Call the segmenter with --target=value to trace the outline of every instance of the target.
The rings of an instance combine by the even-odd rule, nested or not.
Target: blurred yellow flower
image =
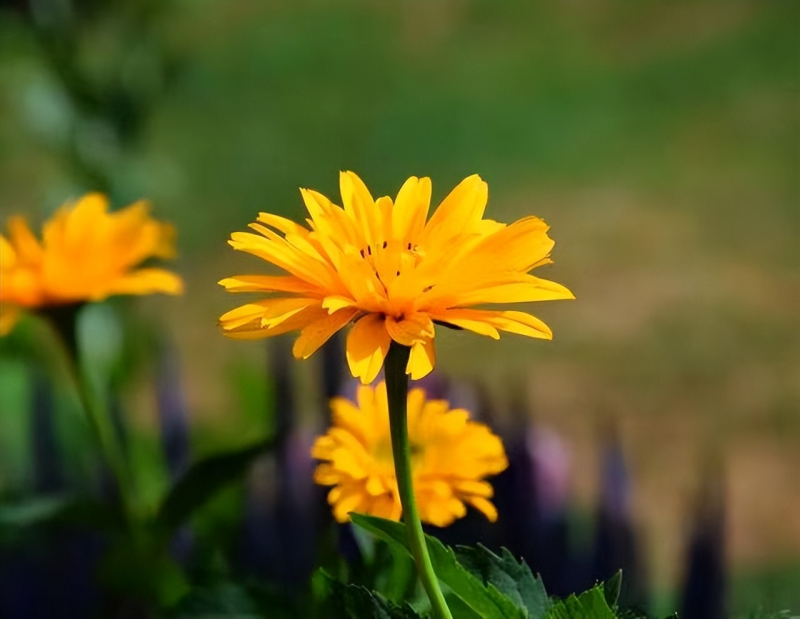
[[[169,258],[174,256],[174,230],[170,225],[159,222],[149,216],[149,205],[145,202],[138,202],[116,212],[109,213],[107,197],[94,193],[80,198],[77,202],[64,204],[43,227],[42,242],[36,238],[23,218],[16,215],[8,220],[8,237],[0,235],[0,334],[7,333],[13,326],[20,311],[58,305],[101,300],[113,295],[128,294],[140,295],[154,293],[178,294],[182,292],[182,280],[176,275],[161,268],[135,268],[150,257]]]
[[[424,390],[418,388],[408,391],[408,427],[411,455],[413,485],[421,519],[437,526],[446,526],[466,514],[465,502],[472,505],[493,522],[497,520],[497,510],[491,502],[493,487],[482,478],[502,472],[508,465],[502,442],[486,425],[470,421],[468,411],[461,409],[450,410],[447,400],[426,400]],[[366,513],[399,521],[401,513],[391,445],[386,386],[382,381],[376,387],[359,386],[356,404],[344,398],[334,398],[331,402],[333,425],[324,436],[318,437],[312,449],[312,457],[322,461],[315,470],[314,479],[318,484],[333,486],[328,496],[336,521],[348,522],[350,512]]]
[[[552,339],[552,332],[542,321],[524,312],[471,309],[475,305],[525,302],[575,298],[565,286],[527,274],[533,268],[550,263],[549,255],[554,243],[547,235],[548,225],[534,216],[507,225],[483,218],[488,196],[488,186],[477,174],[464,179],[443,201],[428,220],[431,191],[431,179],[411,177],[402,186],[394,202],[388,196],[374,200],[364,183],[351,171],[339,175],[343,209],[315,191],[300,189],[310,217],[309,229],[273,214],[259,213],[258,222],[250,225],[257,233],[233,232],[229,245],[274,264],[288,272],[287,276],[240,275],[219,282],[230,292],[275,292],[281,294],[236,308],[219,318],[226,335],[236,338],[262,338],[301,329],[293,350],[296,358],[308,358],[338,330],[355,321],[345,346],[351,372],[366,384],[376,379],[392,340],[412,348],[406,372],[415,380],[427,375],[435,364],[434,323],[465,329],[497,339],[501,330],[542,339]]]

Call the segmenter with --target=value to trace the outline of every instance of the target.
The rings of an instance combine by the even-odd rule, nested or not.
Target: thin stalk
[[[407,419],[407,400],[408,380],[406,370],[410,349],[393,341],[388,352],[385,362],[385,371],[391,438],[395,471],[409,545],[416,565],[418,574],[430,601],[434,619],[452,619],[452,615],[448,607],[433,568],[426,544],[414,493]]]
[[[96,394],[89,378],[81,366],[74,333],[74,323],[66,325],[54,319],[51,323],[53,336],[62,364],[74,388],[105,463],[111,470],[117,483],[120,497],[126,518],[134,517],[133,482],[124,453],[107,408],[100,397]]]

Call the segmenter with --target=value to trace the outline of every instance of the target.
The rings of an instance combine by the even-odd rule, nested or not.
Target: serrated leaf
[[[434,570],[439,580],[445,584],[483,619],[527,619],[528,610],[500,592],[494,584],[487,584],[459,563],[453,550],[434,538],[426,535],[425,537]],[[406,542],[405,524],[362,514],[351,514],[352,521],[359,526],[373,533],[395,548],[402,548],[410,554]]]
[[[176,483],[162,502],[155,523],[157,529],[163,534],[168,536],[191,516],[195,511],[228,485],[242,478],[256,458],[271,448],[274,442],[268,438],[248,447],[212,456],[195,463]]]
[[[342,583],[334,579],[325,572],[321,570],[315,574],[315,588],[323,591],[328,598],[325,602],[326,617],[333,619],[420,619],[424,617],[418,613],[407,603],[399,605],[385,598],[379,592],[370,590],[360,585]]]
[[[613,576],[606,581],[603,585],[604,594],[606,602],[610,608],[615,608],[618,602],[622,581],[622,570],[618,570]]]
[[[392,549],[397,550],[410,555],[407,542],[405,527],[402,523],[388,520],[368,515],[356,513],[350,513],[351,520],[354,524],[367,531],[377,536],[388,544]]]
[[[460,564],[487,585],[491,584],[518,606],[527,609],[530,619],[542,619],[550,606],[550,601],[540,578],[535,577],[524,561],[518,562],[508,550],[503,548],[499,556],[480,544],[475,548],[462,546],[455,547],[455,554]]]
[[[546,619],[616,619],[616,615],[606,602],[603,587],[599,585],[577,596],[572,594],[566,599],[555,602],[546,615]]]
[[[459,597],[451,593],[445,595],[446,602],[453,616],[458,619],[482,619],[480,615],[467,604]]]

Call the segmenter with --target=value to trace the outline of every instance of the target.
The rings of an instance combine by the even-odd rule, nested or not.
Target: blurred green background
[[[214,321],[238,302],[214,284],[225,275],[263,270],[257,259],[235,255],[224,241],[266,209],[300,220],[303,216],[298,187],[311,187],[337,199],[338,170],[356,170],[376,195],[394,194],[408,175],[430,175],[437,201],[462,178],[477,171],[490,185],[489,217],[504,221],[535,213],[552,225],[555,264],[541,274],[571,287],[578,300],[531,308],[552,326],[556,337],[550,344],[506,336],[499,343],[449,332],[437,339],[440,372],[481,380],[501,407],[521,385],[538,421],[563,433],[575,455],[572,484],[580,504],[591,505],[597,491],[597,426],[611,416],[618,420],[633,476],[635,521],[646,541],[649,573],[663,592],[679,583],[688,517],[707,460],[723,462],[728,510],[727,553],[737,579],[734,607],[800,608],[797,578],[800,568],[800,331],[798,295],[800,278],[800,5],[794,2],[636,3],[625,2],[503,3],[445,1],[386,3],[289,3],[209,0],[97,2],[3,2],[0,14],[0,207],[3,217],[22,211],[38,223],[67,198],[95,188],[110,192],[117,207],[144,196],[153,201],[155,214],[178,225],[181,257],[176,268],[188,279],[185,297],[136,300],[142,312],[166,323],[182,358],[183,384],[203,448],[241,434],[237,372],[263,363],[263,345],[224,340]],[[154,424],[145,394],[131,413],[144,432]]]

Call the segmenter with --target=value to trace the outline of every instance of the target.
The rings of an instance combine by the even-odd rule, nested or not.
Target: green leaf
[[[363,529],[370,532],[388,544],[394,550],[400,550],[402,553],[411,555],[407,545],[407,539],[404,525],[400,522],[392,521],[364,514],[352,513],[350,515],[353,523]]]
[[[389,563],[388,569],[380,570],[376,576],[374,588],[378,590],[389,599],[396,602],[404,600],[415,591],[417,580],[416,567],[413,560],[407,552],[394,551],[386,546],[381,547],[388,551],[385,556]]]
[[[449,592],[445,594],[446,602],[453,616],[458,619],[482,619],[480,615],[467,604],[459,597]]]
[[[606,581],[603,585],[604,594],[606,602],[610,608],[616,608],[621,588],[622,578],[622,570],[618,570],[613,576]]]
[[[315,589],[323,591],[326,598],[323,602],[325,619],[423,619],[407,602],[399,605],[388,600],[376,591],[372,591],[360,585],[342,583],[334,579],[323,570],[319,570],[315,575]]]
[[[267,439],[245,448],[212,456],[195,463],[175,484],[162,503],[156,519],[156,526],[162,534],[168,536],[191,516],[193,512],[202,506],[216,494],[230,484],[242,478],[256,458],[273,446],[273,439]]]
[[[616,619],[616,616],[606,601],[603,585],[598,585],[578,596],[572,595],[565,599],[555,602],[546,615],[546,619]]]
[[[483,619],[526,619],[529,615],[526,607],[518,604],[500,591],[493,583],[486,583],[459,563],[453,550],[434,538],[426,535],[426,541],[436,576]],[[407,553],[405,526],[401,523],[361,514],[351,514],[352,521],[357,525],[372,532],[395,548],[404,548]]]
[[[503,548],[499,556],[480,544],[476,548],[461,546],[455,548],[456,557],[461,565],[487,585],[493,585],[519,607],[527,609],[530,619],[543,619],[551,604],[541,579],[533,575],[530,569],[524,561],[518,562],[508,550]]]

